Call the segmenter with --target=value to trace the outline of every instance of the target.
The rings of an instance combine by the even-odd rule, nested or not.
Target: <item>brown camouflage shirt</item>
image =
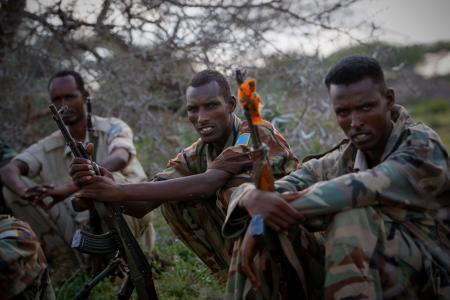
[[[221,230],[224,220],[227,205],[224,201],[219,190],[215,198],[197,201],[187,201],[176,203],[167,203],[162,205],[161,210],[163,215],[174,232],[209,268],[221,278],[225,278],[231,256],[232,240],[227,240],[222,237]],[[165,170],[157,174],[154,180],[165,180],[197,174],[205,172],[213,160],[222,159],[221,153],[215,153],[210,145],[203,143],[200,139],[179,153],[174,159],[170,160]],[[259,126],[259,132],[261,139],[269,148],[269,159],[275,178],[280,178],[294,170],[298,167],[298,162],[284,138],[269,122],[265,122],[263,126]],[[250,144],[250,131],[246,121],[242,121],[235,115],[233,130],[224,148],[239,144]]]

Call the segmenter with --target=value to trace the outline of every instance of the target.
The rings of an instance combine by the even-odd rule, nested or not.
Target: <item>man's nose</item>
[[[208,112],[204,109],[199,109],[198,116],[198,122],[200,123],[204,122],[209,121],[209,116]]]
[[[352,128],[356,128],[361,127],[362,124],[361,117],[358,112],[353,112],[351,115],[351,126]]]

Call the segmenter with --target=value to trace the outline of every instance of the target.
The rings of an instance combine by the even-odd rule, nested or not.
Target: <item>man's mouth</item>
[[[357,144],[361,144],[369,141],[372,137],[372,135],[367,133],[360,133],[356,134],[353,134],[351,137],[352,141]]]
[[[202,135],[208,135],[212,133],[213,133],[214,127],[212,126],[204,126],[206,127],[202,127],[199,129],[199,133]]]

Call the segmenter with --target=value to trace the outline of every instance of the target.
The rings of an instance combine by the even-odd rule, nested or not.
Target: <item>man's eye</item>
[[[211,103],[207,105],[207,108],[211,108],[209,109],[217,107],[217,103]]]
[[[348,116],[349,112],[345,110],[340,110],[342,111],[338,111],[337,110],[336,115],[340,117],[344,117]]]
[[[195,108],[191,107],[189,107],[185,110],[187,110],[187,112],[191,113],[195,112]]]
[[[363,111],[367,111],[366,112],[371,110],[372,106],[370,105],[364,105],[362,108]]]

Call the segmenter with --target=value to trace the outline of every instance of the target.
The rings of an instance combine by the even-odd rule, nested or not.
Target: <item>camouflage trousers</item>
[[[431,271],[432,260],[428,252],[402,226],[391,219],[377,209],[369,207],[349,210],[324,218],[310,220],[312,227],[305,224],[306,228],[313,230],[321,229],[320,234],[311,234],[304,228],[290,232],[280,239],[282,251],[289,262],[289,266],[286,271],[286,263],[282,264],[281,268],[269,267],[270,274],[266,271],[261,273],[267,284],[259,293],[252,290],[239,268],[239,253],[235,246],[227,286],[227,299],[293,299],[302,298],[302,294],[306,293],[310,299],[420,299],[440,294],[445,299],[450,297],[448,290],[448,272],[440,273],[442,282],[432,281],[436,269]],[[290,273],[293,268],[297,278],[303,277],[306,292],[302,287],[301,280],[297,280],[294,287],[283,286],[283,281],[273,285],[273,279],[283,278],[283,273]],[[293,290],[297,289],[297,296],[293,298]],[[260,264],[257,256],[255,266]]]
[[[176,236],[183,241],[185,245],[193,251],[207,266],[215,275],[219,281],[224,282],[226,281],[231,252],[232,240],[224,239],[221,233],[221,229],[225,216],[221,209],[216,206],[216,198],[195,201],[188,201],[176,203],[166,203],[161,206],[161,211],[166,221]]]
[[[73,235],[77,229],[86,229],[89,218],[89,211],[84,211],[78,214],[73,210],[69,198],[47,210],[45,210],[38,206],[28,201],[22,199],[5,187],[3,193],[7,206],[10,208],[14,216],[28,222],[36,233],[40,241],[45,254],[51,266],[58,266],[58,272],[62,275],[56,274],[51,277],[62,279],[71,274],[75,268],[87,262],[87,256],[81,254],[77,251],[71,249],[71,244]],[[124,215],[125,219],[130,227],[133,234],[139,241],[142,247],[149,253],[153,250],[154,244],[155,234],[153,226],[151,222],[152,215],[148,214],[140,219]],[[35,185],[29,178],[23,177],[24,182],[30,187]]]

